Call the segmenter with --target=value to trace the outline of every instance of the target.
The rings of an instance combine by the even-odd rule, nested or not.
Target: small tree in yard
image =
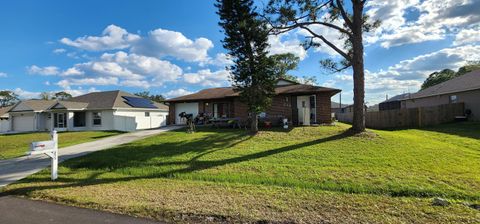
[[[365,124],[364,97],[365,93],[364,82],[365,77],[364,72],[364,58],[363,33],[368,32],[379,25],[378,20],[370,24],[364,12],[365,0],[351,0],[352,10],[346,10],[345,4],[343,0],[270,0],[265,11],[267,15],[265,17],[270,23],[275,34],[286,32],[295,29],[302,29],[309,34],[305,47],[316,47],[325,44],[339,54],[343,59],[339,61],[335,61],[331,59],[322,60],[321,65],[326,68],[336,71],[341,71],[350,67],[353,67],[354,93],[354,102],[353,131],[357,133],[365,131]],[[321,27],[330,31],[335,31],[340,33],[345,42],[344,46],[337,46],[314,27]]]
[[[215,5],[218,9],[218,14],[220,18],[219,24],[223,29],[225,36],[223,42],[223,46],[228,50],[235,63],[229,69],[232,75],[234,89],[240,93],[240,98],[247,106],[252,119],[251,129],[254,133],[258,131],[258,114],[264,111],[271,103],[271,99],[275,92],[275,86],[278,75],[274,70],[274,61],[267,55],[269,30],[265,21],[260,19],[253,6],[253,0],[217,0]]]

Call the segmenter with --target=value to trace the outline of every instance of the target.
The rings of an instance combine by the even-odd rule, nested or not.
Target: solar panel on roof
[[[124,102],[131,106],[135,108],[159,108],[155,106],[152,101],[149,100],[144,98],[136,97],[122,96],[126,101]]]

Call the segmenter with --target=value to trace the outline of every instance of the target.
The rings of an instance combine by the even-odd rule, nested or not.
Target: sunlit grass
[[[450,222],[454,221],[471,222],[479,221],[479,212],[466,206],[461,202],[476,203],[480,202],[480,123],[464,123],[439,126],[434,128],[387,131],[373,131],[378,137],[370,138],[352,136],[345,132],[350,126],[345,125],[297,128],[287,131],[276,129],[262,131],[254,137],[242,130],[212,129],[205,128],[193,134],[188,134],[182,131],[174,131],[68,161],[61,164],[59,181],[54,183],[48,181],[48,172],[39,173],[7,188],[7,192],[83,206],[160,219],[175,220],[185,214],[189,217],[213,216],[220,220],[318,222],[322,221],[345,222],[363,221],[368,222]],[[447,208],[431,207],[430,202],[432,197],[443,197],[457,203]]]
[[[30,143],[34,141],[39,141],[50,140],[50,134],[45,132],[40,133],[28,133],[22,134],[0,135],[0,159],[8,159],[17,157],[25,155],[29,149]],[[91,131],[87,132],[65,132],[59,133],[59,147],[64,147],[86,142],[94,140],[119,134],[121,132],[109,131]]]

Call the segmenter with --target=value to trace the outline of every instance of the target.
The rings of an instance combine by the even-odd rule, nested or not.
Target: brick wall
[[[316,113],[317,123],[321,124],[322,123],[331,123],[332,119],[331,118],[331,97],[329,93],[317,93],[316,96]]]
[[[168,124],[169,125],[171,125],[175,124],[175,103],[170,103],[169,108]]]
[[[281,119],[286,118],[290,121],[292,121],[292,97],[290,96],[276,96],[272,98],[272,103],[269,109],[266,111],[267,115],[274,124],[279,124],[281,123]]]
[[[295,124],[299,117],[294,113],[296,110],[296,96],[283,96],[275,96],[272,100],[272,105],[266,112],[269,118],[276,123],[282,118],[286,117],[287,119]],[[230,103],[230,117],[237,117],[243,119],[248,119],[248,109],[246,105],[239,100],[239,98],[235,98],[230,101],[229,100],[219,101],[199,101],[199,112],[213,113],[213,103]],[[316,96],[316,105],[317,123],[331,123],[331,101],[329,93],[318,93]],[[169,124],[175,124],[175,103],[170,103],[169,110]],[[208,106],[204,104],[208,102]]]
[[[242,102],[241,102],[239,98],[235,98],[233,101],[233,105],[231,108],[233,117],[237,117],[243,119],[247,119],[248,117],[248,109],[247,105]]]

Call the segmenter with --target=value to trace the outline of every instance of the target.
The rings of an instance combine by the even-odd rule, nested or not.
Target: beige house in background
[[[453,103],[464,103],[465,107],[465,111],[470,111],[471,113],[468,117],[469,120],[480,121],[480,70],[474,71],[447,81],[412,94],[407,98],[402,100],[401,105],[402,108],[413,108],[434,106]]]

